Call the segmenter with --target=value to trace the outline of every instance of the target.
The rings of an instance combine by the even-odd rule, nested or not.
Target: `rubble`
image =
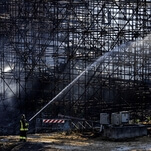
[[[151,151],[151,145],[150,136],[139,137],[132,140],[116,141],[105,140],[100,136],[95,137],[94,133],[89,133],[89,135],[87,135],[80,133],[72,133],[68,135],[66,133],[56,132],[54,133],[33,134],[28,134],[28,138],[27,142],[23,143],[24,142],[19,142],[19,136],[1,136],[0,139],[0,150],[3,151],[34,151],[32,150],[39,151],[89,151],[93,151],[91,150],[98,151]]]

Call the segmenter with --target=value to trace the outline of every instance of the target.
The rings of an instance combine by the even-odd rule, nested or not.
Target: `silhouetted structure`
[[[30,116],[38,110],[58,93],[84,70],[90,64],[94,62],[97,58],[106,54],[122,44],[126,44],[128,47],[119,47],[119,50],[111,56],[106,58],[99,66],[83,75],[67,93],[62,95],[56,102],[45,111],[53,115],[60,113],[67,115],[71,115],[79,117],[84,117],[88,119],[98,119],[100,112],[112,112],[126,110],[138,113],[145,114],[150,111],[151,89],[151,46],[150,42],[151,18],[151,4],[150,0],[66,0],[12,0],[2,0],[0,3],[0,82],[1,85],[0,90],[0,119],[5,115],[10,114],[9,118],[17,118],[20,114],[20,110],[28,111]],[[57,108],[54,113],[50,108]],[[16,113],[12,115],[12,111]],[[3,120],[7,123],[7,119]]]

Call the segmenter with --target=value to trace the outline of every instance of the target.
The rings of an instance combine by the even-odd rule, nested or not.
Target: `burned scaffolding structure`
[[[100,112],[114,112],[124,110],[139,112],[143,115],[150,111],[151,87],[151,37],[150,33],[151,27],[151,2],[147,0],[63,0],[3,0],[0,3],[0,64],[0,117],[4,123],[8,123],[12,118],[12,125],[15,125],[15,121],[21,113],[28,113],[29,117],[48,102],[70,83],[82,72],[90,65],[94,63],[99,58],[100,62],[97,61],[97,65],[87,71],[76,81],[72,87],[60,95],[44,112],[49,112],[52,116],[56,116],[60,113],[66,115],[70,115],[78,117],[83,117],[87,119],[97,119]]]

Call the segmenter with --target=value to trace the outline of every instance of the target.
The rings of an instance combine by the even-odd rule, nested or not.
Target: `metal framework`
[[[81,76],[76,83],[49,106],[45,111],[50,113],[52,116],[56,116],[58,113],[91,119],[98,119],[100,112],[114,112],[123,110],[127,110],[144,114],[145,109],[150,110],[151,88],[151,54],[150,45],[151,37],[150,33],[151,27],[151,0],[61,0],[2,0],[0,3],[0,85],[0,117],[4,122],[2,123],[7,123],[8,119],[4,117],[9,115],[9,119],[17,119],[19,114],[23,112],[30,116],[39,109],[56,95],[67,85],[79,75],[86,67],[94,62],[102,56],[102,61],[98,62],[96,66]]]

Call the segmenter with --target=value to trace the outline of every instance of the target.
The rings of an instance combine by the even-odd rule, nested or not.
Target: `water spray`
[[[117,52],[118,52],[119,49],[123,48],[127,48],[128,46],[128,44],[122,44],[121,46],[117,47],[111,51],[110,51],[106,53],[102,56],[101,56],[94,62],[86,67],[87,68],[83,71],[72,81],[60,92],[51,100],[42,108],[32,117],[31,117],[29,121],[31,121],[39,114],[49,105],[61,95],[63,95],[61,94],[67,90],[67,89],[72,87],[80,77],[84,74],[89,70],[91,70],[95,68],[96,70],[100,64],[101,63],[109,56],[115,57]],[[125,49],[124,50],[125,52]]]
[[[51,100],[41,109],[28,121],[34,120],[33,119],[40,113],[50,104],[56,99],[66,90],[76,82],[87,70],[84,71],[79,75],[69,84],[59,93]]]

